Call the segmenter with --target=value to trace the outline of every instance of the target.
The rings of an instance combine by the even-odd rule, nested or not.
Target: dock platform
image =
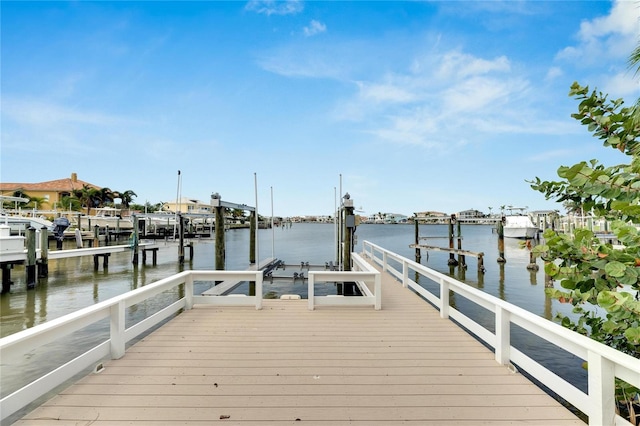
[[[452,322],[441,318],[435,309],[388,274],[382,273],[382,311],[363,307],[321,307],[308,311],[306,300],[264,300],[262,311],[247,307],[196,306],[173,319],[128,349],[122,359],[106,361],[100,371],[84,377],[18,421],[15,425],[156,425],[206,425],[219,422],[228,425],[279,425],[290,424],[387,426],[413,424],[425,426],[458,425],[585,425],[575,415],[523,376],[496,362],[492,352]]]

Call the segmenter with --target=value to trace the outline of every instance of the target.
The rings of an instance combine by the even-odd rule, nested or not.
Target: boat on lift
[[[0,213],[0,224],[10,227],[10,234],[14,235],[17,234],[23,234],[25,230],[31,227],[39,230],[45,227],[50,231],[52,231],[54,227],[53,223],[43,217],[29,216],[22,214],[11,214],[3,209]],[[28,203],[30,201],[28,198],[0,195],[0,202]]]
[[[519,208],[509,207],[510,214],[503,216],[503,227],[504,237],[523,239],[534,239],[540,230],[532,221],[528,214],[524,214],[525,208]],[[519,212],[517,213],[513,213],[514,210]]]

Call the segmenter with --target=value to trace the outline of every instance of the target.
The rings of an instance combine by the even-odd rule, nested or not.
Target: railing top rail
[[[93,315],[123,301],[127,303],[134,301],[138,301],[145,298],[149,295],[159,291],[158,290],[172,283],[180,283],[184,282],[186,276],[191,275],[195,278],[221,279],[219,280],[240,278],[255,279],[262,276],[262,271],[184,271],[177,274],[165,278],[148,285],[108,299],[58,318],[53,319],[20,332],[9,335],[0,339],[0,351],[11,346],[30,339],[33,339],[54,329],[59,328],[78,321],[79,320]]]

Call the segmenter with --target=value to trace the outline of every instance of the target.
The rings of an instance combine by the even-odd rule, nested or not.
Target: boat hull
[[[539,231],[538,227],[535,226],[528,216],[507,216],[505,219],[503,228],[504,236],[509,238],[530,239],[534,238]]]

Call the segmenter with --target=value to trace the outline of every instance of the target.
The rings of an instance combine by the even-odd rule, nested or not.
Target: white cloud
[[[111,125],[129,120],[124,118],[77,108],[71,108],[53,103],[42,101],[4,98],[2,102],[2,115],[11,120],[29,126],[43,127],[52,126],[57,126],[67,124],[77,124],[102,126]]]
[[[271,0],[251,0],[246,4],[245,9],[246,10],[269,16],[272,15],[284,15],[297,14],[303,10],[303,3],[299,0],[287,0],[283,1]]]
[[[550,67],[546,75],[545,80],[550,81],[554,80],[559,77],[563,76],[564,72],[563,71],[560,67],[557,67],[553,66],[555,67]]]
[[[636,1],[624,0],[616,0],[613,5],[611,12],[608,16],[598,17],[591,21],[583,21],[580,28],[579,35],[582,40],[585,41],[613,34],[622,34],[635,37],[639,34],[638,21],[640,6]]]
[[[636,77],[635,79],[633,73],[629,72],[620,72],[613,75],[606,75],[606,83],[602,89],[604,93],[607,93],[616,98],[618,97],[635,96],[640,95],[640,83]]]
[[[391,83],[374,83],[356,82],[360,90],[359,97],[364,101],[372,101],[378,103],[382,102],[397,103],[405,103],[413,101],[416,98],[413,92],[404,87]]]
[[[517,133],[550,134],[567,133],[567,128],[557,122],[537,118],[530,104],[536,102],[535,93],[531,88],[531,84],[525,77],[515,73],[508,58],[501,56],[491,59],[483,58],[455,50],[441,54],[426,55],[414,62],[406,73],[387,74],[378,81],[356,82],[358,90],[353,98],[345,102],[337,108],[336,116],[344,120],[369,121],[369,132],[381,140],[396,144],[417,145],[430,149],[445,150],[452,146],[483,140],[495,134]]]
[[[448,78],[453,75],[462,78],[490,73],[495,71],[506,72],[510,71],[510,65],[509,61],[506,57],[502,56],[492,60],[487,60],[482,58],[478,58],[468,54],[464,54],[455,50],[443,56],[441,60],[441,65],[438,71],[439,76]]]
[[[561,60],[580,61],[587,63],[596,63],[611,58],[626,58],[632,51],[640,36],[640,5],[637,1],[623,0],[616,0],[613,5],[609,15],[598,17],[590,21],[583,21],[577,34],[578,44],[574,46],[568,46],[560,51],[556,57]]]
[[[326,25],[318,21],[314,20],[312,20],[308,26],[304,27],[304,32],[305,36],[309,37],[312,36],[322,33],[326,31]]]

